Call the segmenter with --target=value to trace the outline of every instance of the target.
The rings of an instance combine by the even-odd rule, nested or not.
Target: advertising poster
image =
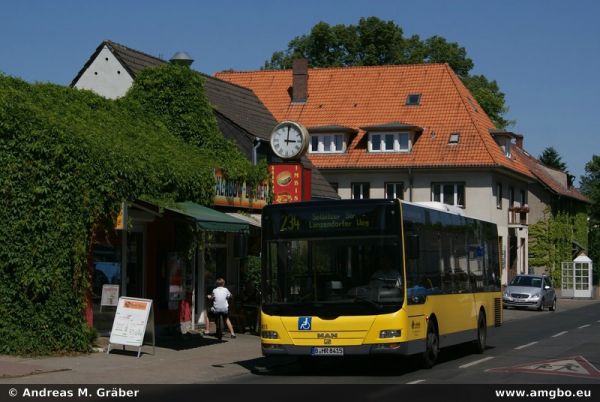
[[[119,298],[119,285],[104,284],[102,288],[101,306],[117,306]]]

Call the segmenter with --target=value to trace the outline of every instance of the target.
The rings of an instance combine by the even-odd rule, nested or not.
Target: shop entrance
[[[122,269],[124,262],[122,250],[123,246],[123,231],[116,232],[115,237],[110,239],[104,239],[94,246],[93,252],[92,287],[92,304],[94,328],[101,334],[108,335],[112,327],[115,312],[115,308],[101,305],[102,290],[104,285],[119,285],[119,296],[145,297],[144,274],[145,259],[144,254],[144,230],[140,230],[127,233],[126,270]]]

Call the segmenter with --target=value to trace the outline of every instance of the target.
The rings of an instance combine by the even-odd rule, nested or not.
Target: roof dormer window
[[[451,144],[457,144],[459,143],[460,133],[456,132],[450,134],[448,143]]]
[[[512,141],[515,137],[517,140],[520,136],[521,140],[523,139],[521,135],[510,132],[499,130],[492,129],[490,132],[493,137],[505,156],[508,158],[512,158],[512,151],[511,149],[512,145]]]
[[[412,133],[406,132],[392,133],[394,132],[379,132],[375,133],[370,133],[368,147],[369,152],[409,152],[412,146],[413,139],[412,138]]]
[[[347,145],[347,134],[311,134],[311,139],[309,147],[309,153],[341,153],[345,152]]]
[[[420,100],[421,94],[409,94],[406,99],[406,101],[405,105],[410,106],[415,106],[420,104]]]

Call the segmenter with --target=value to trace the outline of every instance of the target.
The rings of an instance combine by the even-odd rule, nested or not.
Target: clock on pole
[[[307,129],[299,123],[291,121],[283,121],[273,128],[270,138],[270,142],[273,152],[279,157],[283,159],[299,159],[307,150],[309,139],[309,135]]]

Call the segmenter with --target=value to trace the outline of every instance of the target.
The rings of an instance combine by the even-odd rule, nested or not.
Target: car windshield
[[[537,277],[521,276],[516,276],[510,283],[511,286],[535,287],[537,288],[541,287],[542,282],[542,278]]]

